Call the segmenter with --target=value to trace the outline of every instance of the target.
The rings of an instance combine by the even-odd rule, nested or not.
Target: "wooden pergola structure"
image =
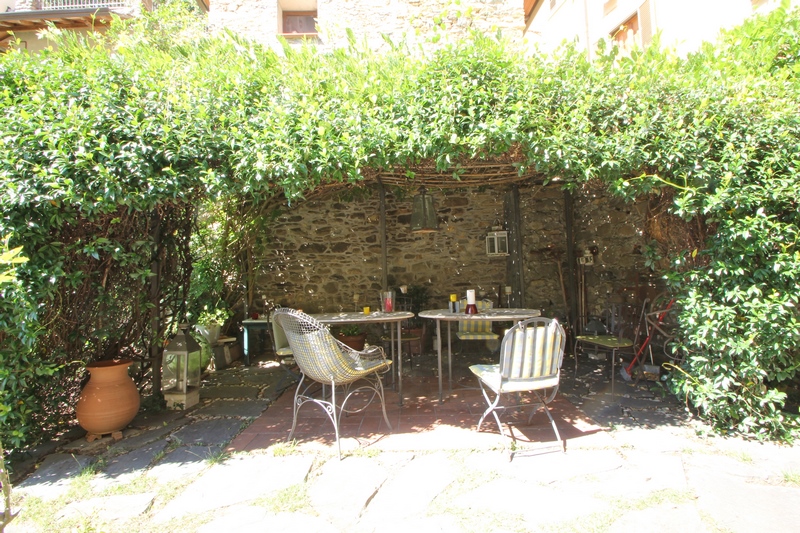
[[[519,185],[525,182],[543,186],[547,183],[560,184],[561,180],[557,178],[548,180],[540,173],[531,170],[520,172],[520,165],[513,162],[471,161],[448,172],[438,171],[433,164],[422,164],[407,168],[378,171],[367,175],[367,180],[373,179],[378,183],[380,198],[380,239],[382,254],[382,287],[388,290],[388,246],[386,234],[386,187],[413,188],[420,187],[444,189],[458,189],[509,186],[504,196],[504,218],[507,224],[509,253],[506,267],[509,283],[512,288],[509,304],[514,307],[524,307],[525,291],[522,245],[522,226]],[[566,289],[569,302],[569,316],[570,324],[576,325],[579,313],[575,245],[574,212],[574,198],[572,192],[564,189],[565,242],[567,267]]]

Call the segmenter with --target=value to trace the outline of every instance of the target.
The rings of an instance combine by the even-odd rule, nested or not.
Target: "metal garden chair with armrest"
[[[483,420],[491,413],[494,417],[501,433],[505,438],[505,432],[497,414],[497,410],[524,407],[530,404],[521,403],[519,394],[523,392],[533,392],[539,406],[543,407],[550,421],[562,451],[564,451],[564,445],[554,420],[547,406],[555,397],[559,387],[561,366],[566,345],[566,335],[564,329],[555,319],[539,318],[532,318],[516,324],[506,332],[501,343],[499,364],[489,365],[471,365],[470,369],[477,378],[488,407],[478,421],[477,430],[479,431]],[[513,405],[501,405],[502,398],[512,393],[518,402]],[[528,420],[528,424],[538,409],[532,410]],[[489,389],[494,395],[494,399],[490,398]]]
[[[384,419],[388,428],[392,428],[387,416],[381,374],[390,370],[392,361],[386,359],[383,349],[378,346],[370,346],[365,350],[357,351],[338,341],[330,332],[329,328],[303,312],[281,307],[275,311],[274,318],[285,334],[301,375],[294,397],[292,429],[288,438],[290,442],[295,432],[299,408],[309,401],[317,404],[326,412],[334,426],[338,456],[341,460],[341,448],[339,440],[339,425],[342,414],[359,412],[366,408],[377,396],[380,401]],[[347,410],[346,405],[349,399],[358,392],[371,392],[371,397],[358,410]],[[314,395],[314,382],[322,384],[322,394],[318,397]],[[343,396],[341,403],[337,403],[337,388]],[[325,393],[325,385],[331,388],[329,400]]]

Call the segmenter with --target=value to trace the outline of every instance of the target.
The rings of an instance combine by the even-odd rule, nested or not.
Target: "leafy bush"
[[[660,256],[673,257],[668,277],[682,304],[681,335],[688,358],[674,385],[716,426],[765,437],[792,438],[798,429],[796,413],[784,413],[782,387],[798,373],[798,199],[797,178],[799,13],[784,8],[729,33],[722,42],[684,60],[655,45],[622,58],[613,47],[601,48],[593,62],[571,45],[550,56],[524,55],[502,41],[481,35],[414,57],[400,44],[379,55],[360,44],[323,54],[311,46],[286,47],[284,56],[225,32],[210,37],[197,31],[198,21],[178,2],[167,2],[155,14],[114,24],[106,42],[63,33],[55,50],[36,56],[14,51],[0,56],[0,132],[1,234],[11,233],[30,261],[21,266],[17,283],[4,288],[0,314],[0,438],[19,448],[69,420],[86,361],[125,355],[142,361],[141,387],[157,387],[157,363],[164,337],[177,321],[223,302],[233,309],[255,273],[247,265],[284,198],[294,202],[319,186],[353,184],[386,170],[431,162],[456,180],[471,160],[502,158],[547,179],[560,178],[567,188],[596,179],[626,199],[658,194],[674,199],[673,211],[695,231],[685,239],[658,243]]]

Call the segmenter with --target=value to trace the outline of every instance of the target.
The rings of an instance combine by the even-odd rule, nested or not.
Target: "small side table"
[[[579,344],[596,346],[607,350],[611,350],[612,357],[611,362],[611,387],[612,397],[615,393],[615,362],[618,349],[632,348],[634,344],[632,340],[611,335],[578,335],[575,339],[574,353],[575,361],[575,374],[577,377],[578,363],[578,346]]]
[[[242,321],[243,331],[243,350],[244,364],[249,367],[251,363],[250,359],[251,353],[250,336],[258,332],[259,334],[266,333],[269,337],[271,334],[271,321],[268,319],[246,319]],[[263,343],[259,342],[259,346],[263,346]]]

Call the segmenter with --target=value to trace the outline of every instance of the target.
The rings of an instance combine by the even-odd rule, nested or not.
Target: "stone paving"
[[[397,532],[546,531],[796,531],[800,514],[800,448],[713,436],[655,382],[616,383],[617,395],[611,396],[608,368],[598,361],[582,362],[576,377],[567,361],[559,397],[552,410],[567,443],[566,454],[556,449],[547,418],[539,412],[531,423],[510,426],[521,442],[512,462],[492,421],[478,433],[473,427],[482,406],[464,371],[456,375],[454,391],[438,406],[432,357],[420,356],[405,367],[403,408],[395,391],[387,391],[388,412],[397,425],[393,430],[369,422],[374,410],[343,423],[343,461],[337,461],[330,422],[314,413],[313,405],[301,411],[302,430],[292,445],[284,443],[295,376],[284,367],[266,360],[213,373],[204,379],[200,405],[186,411],[139,415],[116,444],[109,437],[89,443],[73,433],[49,447],[37,468],[14,486],[15,508],[22,512],[6,531],[224,531]]]

